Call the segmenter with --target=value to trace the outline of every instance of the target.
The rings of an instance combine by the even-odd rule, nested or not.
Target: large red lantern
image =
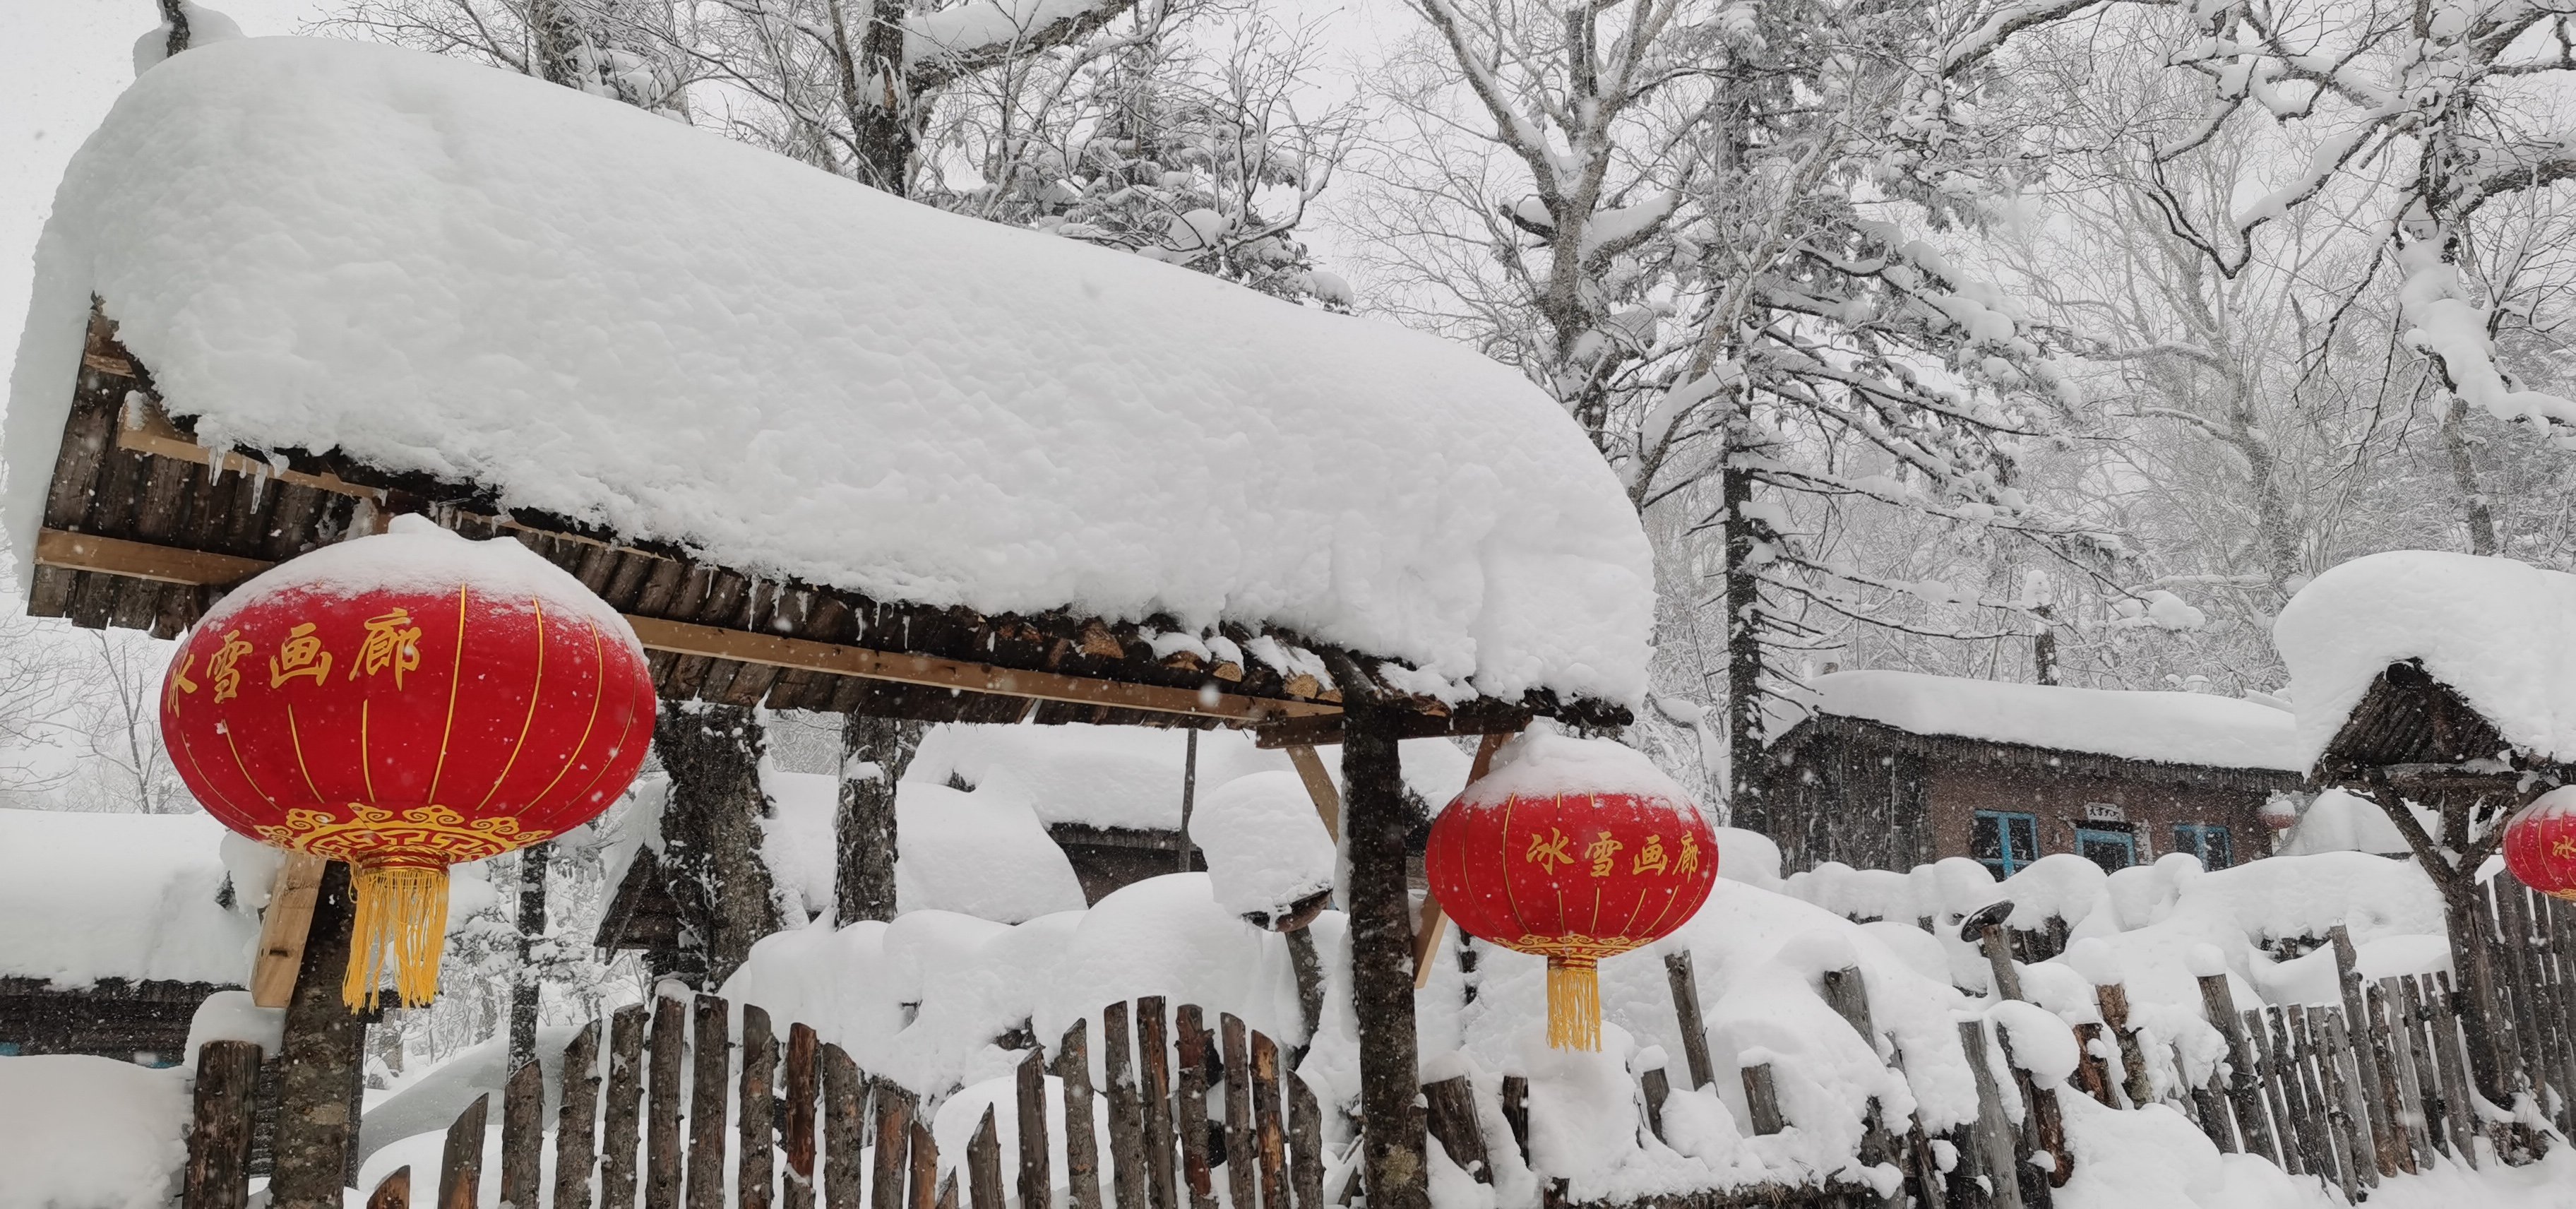
[[[1503,748],[1494,771],[1469,787],[1435,819],[1428,842],[1426,870],[1431,889],[1449,917],[1472,936],[1518,951],[1548,958],[1549,1044],[1560,1049],[1598,1050],[1601,1018],[1596,962],[1653,943],[1695,915],[1712,890],[1719,860],[1713,831],[1696,807],[1640,754],[1615,744],[1533,731]]]
[[[343,998],[353,1008],[374,1005],[389,949],[396,995],[406,1007],[431,1000],[444,938],[449,864],[483,859],[559,835],[597,816],[630,785],[649,747],[656,698],[642,648],[622,618],[575,579],[511,539],[471,542],[418,517],[397,517],[390,532],[319,549],[276,567],[233,590],[183,640],[166,674],[161,707],[162,737],[177,771],[207,811],[233,830],[275,846],[350,863],[357,916]]]
[[[2525,885],[2558,898],[2576,901],[2576,787],[2563,787],[2546,793],[2508,820],[2502,851],[2508,869]]]

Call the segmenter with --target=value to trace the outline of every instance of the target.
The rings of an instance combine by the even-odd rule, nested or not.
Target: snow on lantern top
[[[2546,760],[2576,760],[2576,595],[2576,577],[2503,558],[2428,551],[2390,551],[2354,559],[2327,570],[2295,595],[2276,620],[2273,637],[2291,677],[2298,750],[2307,764],[2321,757],[2369,692],[2375,679],[2391,665],[2418,659],[2428,676],[2453,690],[2510,745]]]
[[[324,546],[273,567],[232,589],[197,622],[198,629],[216,629],[236,611],[289,592],[318,597],[346,598],[379,593],[446,594],[469,584],[489,608],[509,609],[524,601],[540,602],[551,615],[589,619],[605,634],[624,640],[640,662],[645,656],[627,620],[571,575],[517,541],[506,538],[478,541],[459,536],[418,515],[392,517],[387,532]]]
[[[1422,669],[1410,690],[1512,697],[1532,688],[1626,703],[1642,693],[1653,608],[1648,544],[1620,485],[1568,415],[1516,372],[1436,337],[1270,299],[1199,273],[913,204],[716,135],[524,76],[382,45],[252,38],[191,50],[139,78],[71,162],[43,236],[6,430],[8,537],[26,560],[61,437],[93,295],[164,399],[207,443],[340,453],[376,468],[474,484],[497,501],[696,551],[733,569],[932,606],[1273,626]]]

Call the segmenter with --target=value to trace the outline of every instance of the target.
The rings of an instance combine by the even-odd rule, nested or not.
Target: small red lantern
[[[2508,820],[2502,851],[2507,868],[2525,885],[2557,898],[2576,901],[2576,786],[2552,789]]]
[[[1615,744],[1533,731],[1504,748],[1492,773],[1469,787],[1434,820],[1426,855],[1427,880],[1446,913],[1471,935],[1511,949],[1548,958],[1549,1044],[1560,1049],[1598,1050],[1601,1014],[1596,962],[1653,943],[1688,921],[1709,897],[1716,875],[1718,854],[1712,829],[1696,807],[1640,754]]]
[[[482,859],[556,836],[597,816],[630,785],[649,747],[656,698],[643,651],[623,618],[569,575],[513,540],[468,541],[419,518],[397,517],[391,532],[322,548],[271,569],[228,594],[182,642],[166,674],[160,712],[163,739],[177,772],[212,816],[246,837],[351,864],[357,918],[343,998],[353,1008],[373,1005],[389,947],[400,1002],[415,1007],[432,999],[444,938],[449,864]]]

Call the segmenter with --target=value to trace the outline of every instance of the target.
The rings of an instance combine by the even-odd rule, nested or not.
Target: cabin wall
[[[1930,770],[1923,756],[1836,737],[1802,745],[1784,774],[1774,779],[1771,790],[1784,874],[1832,861],[1864,868],[1907,869],[1943,856],[1927,818],[1926,797]]]
[[[0,1054],[85,1054],[158,1066],[181,1064],[193,1014],[206,997],[223,988],[212,984],[152,980],[136,982],[110,978],[86,989],[56,989],[42,979],[0,978]]]
[[[2235,864],[2270,853],[2270,832],[2257,815],[2266,793],[2246,788],[2203,784],[2179,784],[1998,765],[1957,764],[1933,769],[1929,791],[1930,822],[1940,856],[1970,856],[1973,819],[1979,809],[2036,815],[2040,855],[2076,852],[2078,827],[2129,832],[2135,847],[2135,864],[2147,864],[2176,850],[2172,828],[2179,824],[2226,826]],[[2092,817],[2087,807],[2117,807],[2117,817]],[[2111,815],[2097,808],[2092,815]]]

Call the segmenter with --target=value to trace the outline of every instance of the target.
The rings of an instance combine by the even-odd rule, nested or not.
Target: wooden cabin
[[[2001,878],[2049,853],[2076,852],[2112,870],[2187,851],[2215,869],[2268,854],[2271,831],[2259,813],[2272,794],[2297,789],[2303,779],[2291,750],[2292,716],[2266,705],[2203,694],[2119,691],[2004,683],[1888,671],[1828,673],[1808,685],[1803,714],[1774,741],[1769,796],[1772,832],[1790,872],[1827,861],[1898,871],[1952,856],[1972,856]]]

